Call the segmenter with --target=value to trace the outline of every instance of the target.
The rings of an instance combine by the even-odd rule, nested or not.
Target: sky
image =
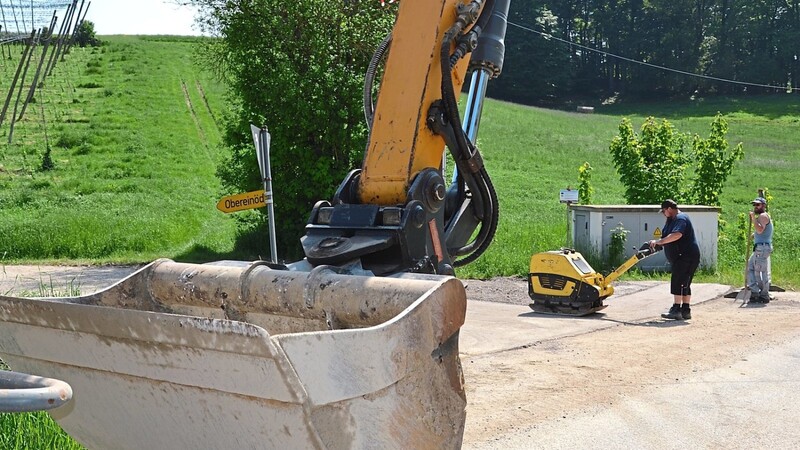
[[[91,21],[95,24],[95,32],[99,35],[122,34],[144,34],[201,35],[194,25],[195,9],[185,6],[177,6],[175,0],[90,0],[91,2],[85,19]]]

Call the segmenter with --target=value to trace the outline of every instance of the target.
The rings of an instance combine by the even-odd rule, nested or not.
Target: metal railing
[[[0,413],[13,412],[28,412],[48,410],[61,406],[72,399],[72,388],[66,382],[55,379],[36,376],[17,372],[0,370]]]

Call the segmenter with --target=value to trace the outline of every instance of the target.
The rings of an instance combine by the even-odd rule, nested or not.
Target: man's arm
[[[766,226],[769,222],[770,219],[766,213],[762,213],[757,215],[751,212],[751,219],[753,224],[754,230],[756,234],[762,234],[764,231]]]
[[[658,240],[651,240],[649,243],[650,247],[653,248],[657,245],[662,246],[666,244],[674,242],[680,239],[684,235],[680,232],[673,232],[668,235]]]

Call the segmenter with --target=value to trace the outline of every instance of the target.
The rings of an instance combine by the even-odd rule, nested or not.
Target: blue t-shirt
[[[665,237],[674,232],[679,232],[683,234],[680,239],[674,242],[666,244],[664,246],[665,255],[670,262],[682,257],[695,257],[699,258],[700,254],[699,247],[692,224],[688,216],[684,213],[679,213],[673,218],[668,218],[663,229],[662,236]]]

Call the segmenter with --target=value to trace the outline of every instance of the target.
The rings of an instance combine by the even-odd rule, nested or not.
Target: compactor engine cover
[[[595,271],[578,251],[570,249],[563,249],[556,251],[550,251],[534,254],[531,259],[528,281],[530,298],[534,301],[529,305],[535,312],[583,316],[598,311],[606,307],[603,303],[604,299],[613,294],[613,286],[603,284],[603,276]]]

